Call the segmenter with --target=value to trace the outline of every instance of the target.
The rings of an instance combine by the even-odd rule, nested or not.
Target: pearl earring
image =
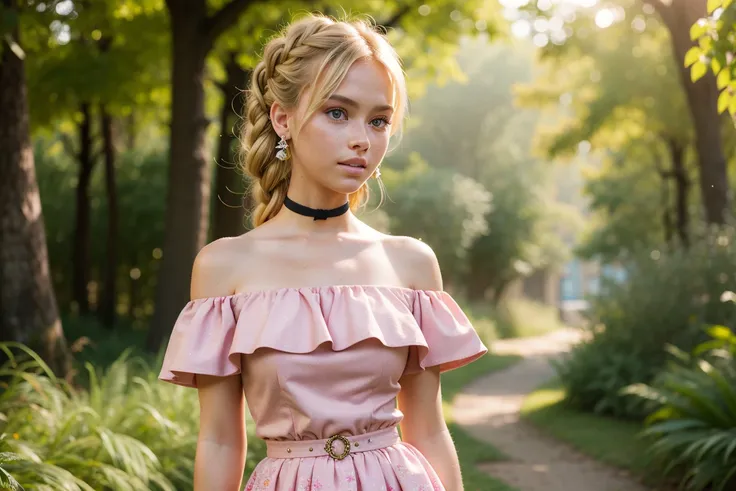
[[[275,148],[280,150],[276,153],[276,158],[283,161],[287,160],[291,157],[288,144],[284,137],[282,136],[279,142]]]
[[[375,170],[372,177],[376,178],[374,179],[379,179],[381,175],[380,166],[380,164]]]

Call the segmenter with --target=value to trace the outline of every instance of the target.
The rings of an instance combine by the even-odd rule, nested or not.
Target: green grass
[[[559,320],[557,309],[554,307],[523,299],[513,299],[505,302],[498,306],[494,306],[487,303],[479,303],[463,302],[464,307],[476,330],[484,340],[503,339],[538,336],[565,327]]]
[[[521,357],[510,355],[499,355],[489,354],[462,368],[451,371],[442,375],[442,394],[445,417],[457,449],[463,475],[464,486],[466,491],[517,491],[517,490],[477,469],[478,463],[505,460],[507,456],[492,446],[474,438],[453,421],[451,410],[451,403],[455,396],[468,384],[479,377],[495,371],[501,370],[519,361]]]
[[[582,412],[566,407],[564,401],[564,389],[557,379],[553,379],[525,398],[521,413],[522,418],[557,439],[569,444],[583,453],[597,460],[629,471],[634,475],[647,481],[652,477],[647,475],[647,445],[637,437],[643,428],[640,423]]]

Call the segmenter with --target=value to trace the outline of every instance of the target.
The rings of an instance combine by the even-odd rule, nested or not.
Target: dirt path
[[[478,380],[464,389],[455,399],[453,405],[453,419],[476,437],[491,443],[509,457],[509,461],[484,464],[478,467],[522,491],[644,491],[648,489],[627,477],[626,473],[597,462],[581,454],[565,444],[543,434],[519,419],[519,413],[524,397],[555,374],[548,360],[566,351],[579,340],[578,330],[567,329],[537,338],[502,341],[494,343],[494,352],[519,354],[525,359],[503,371],[494,373]]]

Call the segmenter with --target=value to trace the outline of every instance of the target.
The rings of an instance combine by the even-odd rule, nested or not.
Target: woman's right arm
[[[227,377],[220,377],[197,375],[200,409],[200,425],[195,460],[194,491],[236,491],[240,490],[245,462],[247,443],[245,423],[244,400],[240,374]]]
[[[224,377],[201,375],[196,376],[200,408],[200,423],[196,451],[194,475],[194,491],[240,491],[245,463],[247,444],[245,421],[245,402],[240,374]],[[193,264],[190,295],[192,299],[225,296],[231,293],[228,279],[233,269],[227,239],[220,239],[205,246],[198,254]]]

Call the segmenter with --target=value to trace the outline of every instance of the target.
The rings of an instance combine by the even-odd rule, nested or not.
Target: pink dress
[[[159,379],[188,387],[197,387],[197,374],[226,376],[241,373],[248,407],[256,425],[256,435],[268,443],[268,455],[257,466],[245,486],[246,491],[445,491],[432,466],[415,447],[398,439],[396,428],[403,416],[396,405],[400,376],[439,365],[442,372],[466,365],[488,351],[458,305],[447,292],[375,285],[339,285],[319,287],[283,288],[192,300],[185,306],[174,326]],[[326,449],[325,438],[333,439]]]

